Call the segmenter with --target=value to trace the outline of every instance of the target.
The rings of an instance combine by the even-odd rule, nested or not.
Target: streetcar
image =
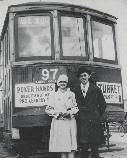
[[[56,82],[57,79],[61,73],[67,74],[69,78],[69,87],[73,89],[79,82],[76,76],[79,67],[85,66],[92,71],[90,81],[98,85],[101,89],[104,95],[107,104],[106,113],[105,111],[104,121],[109,122],[123,119],[124,110],[123,107],[123,95],[122,84],[121,69],[119,63],[116,33],[117,19],[116,17],[103,12],[82,6],[59,3],[47,3],[37,2],[35,3],[27,3],[9,6],[8,9],[1,35],[1,66],[2,95],[3,119],[3,133],[5,142],[10,142],[10,140],[16,140],[25,144],[29,142],[29,147],[33,144],[34,148],[30,148],[31,152],[36,149],[35,144],[39,150],[39,148],[48,150],[48,146],[49,132],[51,120],[45,112],[46,103],[50,95],[57,89]],[[23,145],[21,149],[28,151],[28,146]]]

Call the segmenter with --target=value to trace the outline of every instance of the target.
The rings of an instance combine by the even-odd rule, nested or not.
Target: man
[[[103,137],[103,133],[101,127],[100,119],[103,114],[105,110],[106,106],[105,100],[101,91],[96,85],[89,81],[91,72],[87,69],[84,67],[80,67],[82,68],[79,68],[77,76],[78,76],[80,83],[81,84],[77,87],[75,89],[76,100],[79,108],[79,112],[77,120],[78,132],[78,143],[82,150],[81,151],[81,158],[88,158],[88,149],[91,148],[91,152],[92,158],[99,158],[99,154],[98,147],[102,142]]]

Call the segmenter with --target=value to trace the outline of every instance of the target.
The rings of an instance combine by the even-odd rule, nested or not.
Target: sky
[[[73,1],[74,4],[83,5],[87,7],[89,7],[115,16],[118,18],[117,23],[116,32],[117,32],[116,34],[118,38],[118,42],[117,42],[121,68],[122,68],[122,73],[123,91],[124,99],[127,99],[127,52],[126,54],[127,50],[127,0],[89,0],[46,0],[43,2],[55,2],[70,3]],[[44,0],[0,0],[0,33],[3,26],[4,20],[7,10],[8,6],[11,5],[20,3],[31,2],[39,2]]]

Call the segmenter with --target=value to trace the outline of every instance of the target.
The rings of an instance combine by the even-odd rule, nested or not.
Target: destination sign
[[[19,17],[18,23],[20,24],[18,25],[32,25],[30,26],[40,25],[47,26],[47,23],[49,26],[50,22],[50,17],[48,16],[27,16],[23,17]]]

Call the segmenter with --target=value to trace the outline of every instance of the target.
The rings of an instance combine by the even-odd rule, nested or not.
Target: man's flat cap
[[[91,73],[91,71],[85,67],[81,67],[78,69],[77,76],[77,77],[81,76],[79,75],[86,72],[89,76]]]

